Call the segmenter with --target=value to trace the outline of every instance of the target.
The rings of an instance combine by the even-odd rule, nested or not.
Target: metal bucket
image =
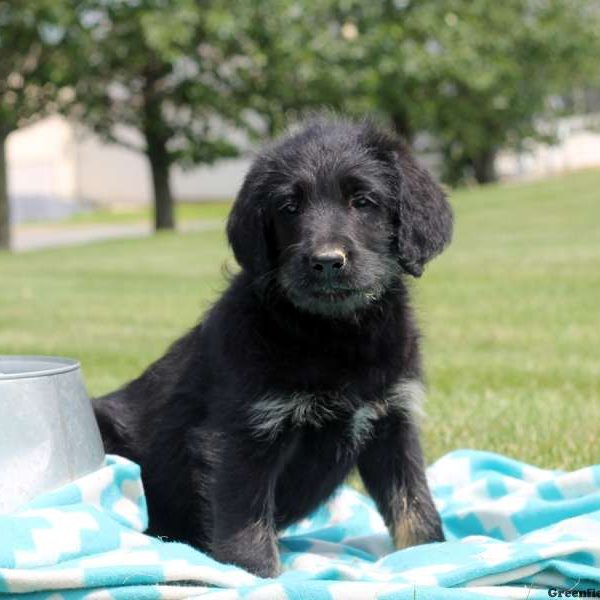
[[[38,356],[0,356],[0,514],[8,513],[20,507],[39,494],[64,485],[100,467],[104,459],[104,450],[90,400],[84,386],[79,363],[72,359]]]

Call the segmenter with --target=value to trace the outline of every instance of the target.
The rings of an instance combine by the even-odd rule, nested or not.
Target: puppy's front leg
[[[213,531],[211,547],[213,557],[221,562],[233,564],[261,577],[275,577],[279,570],[279,560],[276,533],[274,522],[274,491],[277,469],[277,452],[261,455],[255,455],[252,447],[244,448],[240,442],[228,444],[215,475],[212,501]]]
[[[424,462],[417,428],[409,414],[395,413],[382,418],[377,424],[374,437],[368,442],[358,461],[359,471],[367,489],[375,501],[382,515],[398,549],[420,544],[444,540],[440,518],[433,502],[424,471]]]

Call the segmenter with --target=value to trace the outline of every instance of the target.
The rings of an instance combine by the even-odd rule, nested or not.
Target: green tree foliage
[[[600,24],[593,13],[587,14],[592,5],[578,0],[556,0],[536,1],[513,0],[477,9],[476,4],[466,3],[460,13],[446,13],[445,39],[441,40],[441,46],[458,46],[464,36],[470,42],[455,62],[441,60],[437,63],[433,80],[442,94],[433,111],[433,127],[441,143],[447,179],[455,183],[471,173],[479,183],[495,180],[494,162],[498,150],[511,146],[517,148],[527,139],[544,139],[548,134],[547,123],[555,111],[551,102],[552,97],[567,92],[570,86],[584,84],[584,74],[590,65],[590,57],[600,52],[597,37]]]
[[[344,106],[347,96],[356,87],[351,75],[354,47],[348,47],[340,35],[340,23],[336,22],[335,4],[328,0],[274,0],[248,1],[238,0],[228,5],[233,7],[226,22],[223,22],[222,39],[227,39],[230,52],[243,58],[243,64],[232,81],[232,90],[239,106],[245,108],[245,113],[258,118],[256,131],[271,136],[281,131],[285,125],[314,110],[324,108],[339,109]],[[253,121],[246,119],[251,131]]]
[[[485,182],[495,178],[494,163],[498,150],[546,135],[543,125],[557,104],[548,100],[598,79],[595,59],[599,54],[599,9],[596,0],[383,0],[369,3],[359,0],[42,0],[24,2],[0,0],[0,247],[9,245],[8,211],[4,143],[11,130],[58,109],[73,116],[110,141],[135,148],[147,156],[152,174],[156,229],[174,227],[173,203],[169,175],[172,165],[207,163],[235,153],[233,129],[261,136],[277,134],[286,123],[313,109],[327,107],[355,114],[374,113],[384,116],[409,142],[418,133],[427,131],[442,155],[446,179],[453,183],[470,178]]]
[[[85,0],[79,7],[79,37],[83,54],[79,58],[75,84],[76,100],[68,112],[106,139],[143,152],[148,158],[153,182],[156,230],[174,228],[174,212],[169,173],[173,164],[210,163],[220,157],[236,155],[236,147],[226,139],[225,123],[234,121],[235,114],[228,100],[227,79],[236,68],[223,53],[216,34],[227,12],[215,2],[198,2],[194,0],[142,0],[138,2],[127,2],[120,0]]]
[[[38,0],[34,2],[16,2],[12,0],[0,0],[0,249],[10,248],[10,223],[6,155],[6,140],[9,134],[18,128],[57,110],[62,102],[69,100],[71,91],[67,86],[68,57],[73,44],[67,32],[72,16],[68,3],[57,0]]]
[[[549,98],[583,82],[599,50],[599,8],[590,0],[417,0],[387,0],[371,4],[339,2],[345,18],[355,23],[359,33],[355,41],[364,48],[364,57],[355,71],[360,92],[376,107],[388,116],[397,129],[410,139],[416,131],[426,130],[435,136],[444,159],[446,180],[455,183],[471,175],[480,183],[495,179],[494,160],[500,148],[520,145],[524,139],[544,136],[545,131],[538,126],[550,112]]]

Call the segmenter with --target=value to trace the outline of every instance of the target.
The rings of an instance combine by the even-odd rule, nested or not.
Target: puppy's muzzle
[[[325,247],[314,252],[310,258],[310,264],[313,270],[317,275],[327,279],[333,278],[341,273],[346,265],[347,261],[347,257],[343,250],[337,247]]]

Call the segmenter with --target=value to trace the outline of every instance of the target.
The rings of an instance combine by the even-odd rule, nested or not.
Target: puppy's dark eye
[[[299,203],[293,200],[289,200],[280,207],[281,211],[291,215],[296,214],[299,212]]]
[[[352,198],[350,203],[352,207],[359,209],[371,208],[377,206],[377,203],[373,199],[368,196],[364,195],[357,195]]]

